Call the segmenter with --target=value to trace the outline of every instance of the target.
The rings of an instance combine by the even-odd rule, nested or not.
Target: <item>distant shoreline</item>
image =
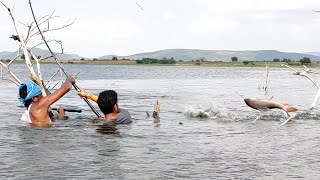
[[[303,66],[298,62],[293,62],[289,63],[283,62],[276,62],[270,61],[272,62],[254,61],[242,61],[236,62],[228,61],[230,62],[218,61],[209,61],[201,62],[201,65],[199,62],[191,61],[179,61],[174,64],[139,64],[134,60],[95,60],[97,61],[91,60],[65,60],[61,61],[58,61],[67,64],[82,64],[103,65],[136,65],[157,66],[202,66],[223,67],[265,67],[267,63],[270,67],[282,67],[283,64],[296,67]],[[305,65],[311,68],[320,68],[320,62],[311,62],[313,63],[311,63]],[[48,60],[41,62],[44,63],[57,63],[53,60]]]
[[[139,64],[134,60],[59,60],[60,63],[65,64],[76,64],[97,65],[136,65],[157,66],[202,66],[223,67],[265,67],[267,63],[270,67],[282,67],[283,64],[296,67],[298,66],[302,66],[301,63],[297,62],[285,63],[287,62],[275,62],[251,61],[235,62],[211,61],[207,61],[199,63],[200,62],[190,61],[180,61],[173,64]],[[306,67],[315,68],[320,68],[320,62],[312,62],[304,65],[308,66]],[[44,60],[40,62],[42,63],[40,64],[54,64],[57,62],[54,60]],[[25,63],[24,62],[24,61],[16,61],[13,63],[21,64]]]

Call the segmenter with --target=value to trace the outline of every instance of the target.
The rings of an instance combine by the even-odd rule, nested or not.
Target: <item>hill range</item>
[[[253,51],[249,50],[245,51],[219,50],[211,50],[189,49],[168,49],[158,51],[141,53],[127,56],[109,55],[103,56],[96,58],[100,60],[105,59],[112,59],[112,57],[117,57],[117,59],[123,59],[140,60],[144,58],[153,58],[158,59],[169,58],[167,59],[173,58],[178,61],[180,60],[184,61],[188,61],[200,59],[204,59],[208,61],[231,61],[231,57],[237,57],[239,61],[272,61],[276,58],[281,60],[285,58],[297,61],[305,57],[309,58],[313,61],[320,61],[320,52],[307,52],[303,53],[287,52],[282,52],[275,50],[257,50]],[[82,59],[89,60],[94,59],[85,57],[75,54],[62,54],[56,53],[58,60],[78,60]],[[17,52],[2,51],[0,54],[0,59],[11,59],[16,56]],[[40,56],[48,54],[48,50],[44,50],[36,48],[33,51],[35,55]]]

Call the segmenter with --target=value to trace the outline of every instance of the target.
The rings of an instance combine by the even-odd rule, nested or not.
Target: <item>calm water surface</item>
[[[95,115],[73,90],[52,106],[62,105],[72,108],[81,109],[83,113],[68,113],[69,120],[54,122],[51,128],[35,128],[21,122],[20,117],[24,109],[17,101],[17,87],[9,81],[0,81],[0,156],[0,179],[316,179],[320,179],[319,108],[308,110],[317,90],[307,78],[292,75],[292,70],[275,68],[270,69],[267,95],[257,87],[265,84],[265,68],[182,67],[166,66],[65,65],[66,71],[71,74],[81,73],[77,76],[77,84],[96,94],[105,89],[112,89],[118,92],[120,106],[129,110],[134,122],[130,125],[116,126],[118,133],[114,134],[97,125]],[[242,97],[270,98],[274,94],[274,101],[287,102],[300,110],[294,119],[283,126],[279,126],[286,118],[280,110],[274,110],[262,113],[246,106]],[[161,102],[160,122],[155,123],[152,117],[147,117],[146,112],[152,113],[154,104],[157,99]],[[49,79],[57,70],[57,65],[43,65],[44,78]],[[198,108],[209,109],[212,117],[206,118],[192,117]],[[15,65],[14,69],[17,74],[26,74],[22,79],[29,79],[23,65]],[[52,87],[62,78],[58,75],[49,83]],[[262,116],[255,124],[251,123],[258,115]]]

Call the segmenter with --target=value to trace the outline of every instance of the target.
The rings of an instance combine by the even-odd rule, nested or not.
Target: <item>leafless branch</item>
[[[12,72],[10,68],[4,63],[1,61],[0,62],[0,63],[6,70],[11,76],[15,81],[13,81],[14,83],[18,85],[21,84],[21,80],[16,76],[14,72]],[[3,73],[1,76],[3,77]]]
[[[46,86],[51,82],[52,78],[54,78],[60,71],[60,67],[49,79],[45,85]]]
[[[28,48],[27,44],[31,38],[42,33],[59,30],[67,27],[75,23],[76,18],[71,22],[55,28],[51,27],[50,21],[55,18],[61,18],[54,15],[54,11],[50,14],[41,17],[30,23],[24,23],[17,20],[14,14],[13,10],[15,5],[15,1],[13,2],[13,6],[11,7],[7,4],[5,0],[0,0],[0,2],[6,9],[9,13],[11,19],[16,33],[10,37],[19,41],[19,49],[16,56],[7,64],[1,61],[0,64],[11,76],[13,79],[12,81],[19,85],[21,82],[17,76],[11,71],[10,66],[13,62],[19,58],[22,52],[25,58],[24,59],[28,69],[29,69],[30,75],[31,80],[35,81],[41,87],[42,93],[44,96],[46,95],[45,88],[42,81],[42,76],[40,62],[41,60],[53,57],[53,55],[49,56],[47,55],[39,57],[34,54],[32,50],[33,48],[44,43],[40,43],[32,48]],[[24,36],[21,32],[19,25],[26,26],[28,31],[26,32],[27,36]],[[63,48],[62,42],[58,40],[51,40],[51,42],[59,43],[62,54],[64,50]],[[44,28],[39,32],[37,24]],[[33,65],[35,62],[37,69],[37,74]],[[1,70],[1,78],[4,79],[2,69]],[[60,69],[56,74],[60,71],[61,73]]]
[[[316,86],[318,90],[316,96],[315,96],[313,101],[310,107],[310,109],[313,109],[315,107],[320,96],[320,87],[319,83],[312,78],[312,77],[307,74],[308,73],[312,72],[313,71],[305,66],[303,67],[305,68],[301,70],[303,71],[299,71],[287,65],[282,64],[282,66],[286,66],[285,67],[289,68],[295,72],[294,75],[298,75],[306,77]]]
[[[54,17],[53,16],[53,15],[55,11],[54,11],[50,14],[48,14],[44,16],[39,18],[38,20],[37,18],[38,25],[40,26],[45,23],[51,19],[56,18]],[[30,25],[30,32],[27,33],[30,34],[35,31],[38,32],[36,31],[37,29],[37,25],[36,27],[34,20]]]
[[[41,89],[43,95],[46,96],[46,92],[44,87],[43,87],[41,79],[37,76],[32,66],[32,64],[29,55],[28,49],[25,41],[21,32],[17,21],[10,7],[2,0],[1,1],[1,3],[7,10],[8,11],[14,26],[17,36],[20,40],[20,44],[21,48],[22,49],[25,56],[25,62],[29,70],[31,77],[30,77],[33,81],[37,82],[38,85],[40,85]],[[17,78],[10,70],[10,69],[7,68],[7,70],[10,74],[12,77]]]
[[[305,71],[299,71],[287,65],[281,65],[286,67],[289,68],[295,72],[294,75],[298,75],[307,77],[318,89],[320,88],[319,84],[310,76],[306,73],[309,73]]]
[[[39,24],[39,26],[44,23],[46,22],[47,24],[48,22],[47,28],[43,29],[41,32],[44,33],[54,31],[63,29],[70,26],[75,23],[76,19],[76,17],[72,22],[67,24],[63,25],[60,27],[49,29],[50,25],[49,27],[49,19],[44,22],[43,22]],[[30,40],[33,36],[40,35],[40,32],[37,31],[33,33],[30,34],[32,35],[30,35],[28,40]],[[55,18],[57,17],[50,17],[50,19]],[[30,31],[33,32],[33,30]]]
[[[266,74],[265,81],[265,85],[264,86],[260,84],[264,83],[262,81],[258,86],[259,91],[261,89],[263,89],[265,93],[266,96],[267,92],[269,83],[270,85],[270,80],[268,79],[269,77],[269,65],[266,61],[265,65],[266,63],[266,72],[265,70]]]
[[[13,61],[14,61],[18,58],[20,57],[21,46],[20,46],[17,52],[17,55],[7,64],[8,68],[9,68]]]
[[[264,90],[266,95],[267,93],[267,89],[270,82],[270,80],[268,80],[269,74],[269,66],[266,62],[266,74],[265,85]]]
[[[64,50],[62,43],[62,41],[60,40],[47,40],[46,39],[47,43],[53,42],[57,42],[55,43],[59,44],[61,50],[61,54],[65,53],[63,52]],[[37,47],[41,45],[42,45],[46,44],[44,42],[40,42],[42,43],[39,43],[35,45],[32,47],[30,48],[32,49]]]

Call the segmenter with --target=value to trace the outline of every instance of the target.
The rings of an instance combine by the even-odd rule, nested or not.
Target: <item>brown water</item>
[[[119,95],[119,105],[129,110],[133,118],[133,124],[117,126],[118,134],[112,134],[108,128],[97,126],[95,115],[83,101],[72,91],[52,107],[62,105],[73,108],[82,109],[82,113],[68,113],[70,118],[66,121],[55,122],[52,127],[47,129],[32,127],[19,121],[23,110],[17,99],[17,87],[10,82],[0,81],[0,155],[0,179],[169,179],[319,179],[320,166],[319,129],[319,107],[312,111],[308,110],[316,91],[314,85],[304,77],[294,76],[289,69],[271,69],[269,90],[266,96],[263,91],[258,89],[259,84],[264,84],[265,68],[227,68],[205,67],[143,66],[65,65],[65,70],[71,74],[80,73],[76,83],[97,94],[104,89],[115,89]],[[279,126],[286,118],[280,110],[274,110],[262,113],[246,106],[242,98],[238,94],[248,97],[269,97],[275,94],[274,101],[290,103],[299,109],[295,118],[283,126]],[[157,99],[161,102],[160,123],[154,123],[153,117],[147,117],[146,110],[151,114],[153,105]],[[209,109],[211,117],[207,118],[192,117],[198,108]],[[43,70],[47,79],[56,71],[57,65],[44,65]],[[15,65],[15,71],[19,74],[24,72],[24,65]],[[251,123],[258,115],[262,116],[255,124]],[[58,76],[55,81],[62,79]]]

